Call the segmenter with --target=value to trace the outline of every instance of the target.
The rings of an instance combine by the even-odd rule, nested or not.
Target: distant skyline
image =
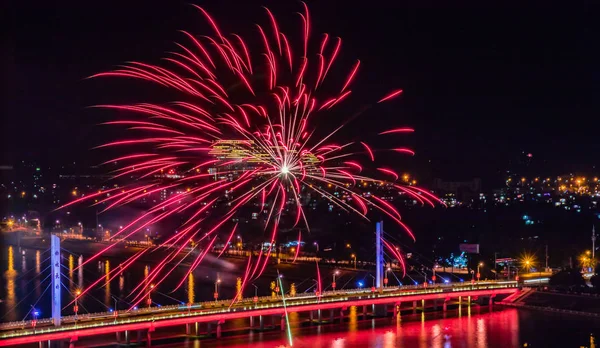
[[[413,159],[391,160],[391,167],[418,173],[419,177],[457,180],[481,177],[485,186],[498,181],[523,154],[532,153],[532,169],[557,174],[573,172],[598,172],[600,147],[600,103],[593,98],[599,93],[598,50],[593,44],[599,33],[578,9],[486,7],[480,3],[434,6],[382,1],[370,6],[350,6],[346,3],[308,1],[313,17],[313,43],[323,31],[343,38],[340,64],[348,67],[358,58],[362,63],[351,105],[341,110],[351,115],[390,88],[402,88],[406,92],[398,101],[373,110],[349,126],[360,132],[368,132],[375,123],[415,127],[416,133],[402,139],[418,153]],[[128,60],[156,61],[183,39],[177,30],[184,29],[198,35],[210,33],[210,29],[187,1],[152,2],[52,3],[30,4],[14,1],[8,7],[9,31],[1,54],[5,89],[2,164],[13,164],[22,158],[46,163],[73,162],[91,164],[102,162],[109,154],[89,149],[111,138],[109,130],[96,124],[112,117],[111,112],[88,109],[93,104],[172,99],[156,89],[129,81],[85,80],[87,76],[110,69]],[[248,37],[256,37],[255,21],[268,22],[260,5],[267,5],[285,23],[287,32],[297,34],[299,2],[294,1],[224,2],[191,1],[204,7],[219,20],[224,32],[236,32]],[[331,71],[340,80],[345,72]]]

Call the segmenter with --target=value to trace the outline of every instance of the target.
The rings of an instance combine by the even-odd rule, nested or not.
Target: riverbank
[[[600,295],[588,294],[570,294],[548,291],[534,291],[518,302],[512,303],[503,303],[503,305],[511,307],[522,308],[562,314],[585,316],[597,318],[600,318]]]

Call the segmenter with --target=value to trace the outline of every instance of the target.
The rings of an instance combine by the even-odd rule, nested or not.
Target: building
[[[450,194],[454,196],[458,201],[463,202],[469,202],[474,199],[478,198],[481,191],[481,178],[475,178],[470,181],[444,181],[439,178],[434,179],[432,188],[440,195]]]

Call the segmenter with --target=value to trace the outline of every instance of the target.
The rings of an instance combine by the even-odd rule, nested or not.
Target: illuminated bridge
[[[384,316],[391,312],[396,316],[400,311],[411,310],[415,313],[432,307],[437,310],[440,306],[445,311],[449,305],[471,305],[471,301],[492,304],[496,296],[506,296],[519,292],[517,281],[483,281],[472,283],[454,283],[425,286],[388,287],[377,289],[355,289],[324,292],[320,297],[312,293],[281,297],[245,298],[233,304],[229,301],[214,301],[183,305],[152,307],[116,313],[108,312],[62,317],[61,326],[54,326],[52,319],[38,320],[34,328],[32,320],[0,324],[0,346],[35,344],[39,342],[39,346],[52,342],[69,342],[69,347],[75,347],[79,340],[83,344],[93,337],[96,343],[101,339],[106,345],[118,342],[125,344],[146,342],[146,346],[151,346],[152,336],[176,327],[185,328],[185,335],[195,336],[208,334],[220,339],[223,330],[222,326],[226,321],[236,319],[247,320],[250,329],[264,330],[265,323],[269,318],[272,325],[285,329],[286,314],[293,312],[300,313],[307,313],[310,321],[318,323],[324,322],[322,316],[324,312],[329,314],[329,323],[337,319],[343,321],[350,306],[361,308],[363,318],[370,316]]]

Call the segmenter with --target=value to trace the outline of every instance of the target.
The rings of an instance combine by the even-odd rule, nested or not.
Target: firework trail
[[[177,44],[179,50],[166,57],[164,66],[130,61],[113,71],[97,74],[91,77],[122,77],[143,80],[179,92],[183,100],[163,105],[148,103],[125,105],[100,105],[96,107],[121,111],[130,117],[105,124],[127,128],[133,136],[102,145],[97,148],[114,147],[123,149],[123,155],[104,163],[124,163],[112,173],[114,177],[132,177],[136,179],[130,186],[104,191],[76,200],[69,205],[96,198],[95,205],[104,204],[107,210],[133,203],[158,192],[168,190],[175,192],[171,197],[155,205],[113,235],[111,244],[85,262],[90,262],[123,240],[150,226],[173,216],[184,216],[185,221],[174,235],[156,248],[165,250],[166,256],[132,292],[134,307],[144,299],[150,288],[163,281],[175,268],[167,264],[189,262],[190,266],[175,288],[180,287],[213,247],[217,239],[230,241],[236,230],[232,220],[244,206],[256,205],[266,216],[264,228],[272,245],[247,263],[244,284],[260,276],[271,258],[272,248],[284,214],[292,214],[293,226],[309,227],[300,199],[301,192],[311,191],[329,200],[334,206],[367,219],[369,207],[388,216],[415,238],[393,206],[375,195],[363,195],[359,182],[383,182],[376,178],[360,174],[368,166],[360,161],[374,162],[376,150],[362,140],[340,144],[332,142],[343,131],[345,123],[321,137],[315,126],[324,113],[347,100],[352,92],[351,87],[361,65],[357,60],[348,70],[347,77],[341,81],[328,81],[327,76],[339,55],[342,39],[323,35],[316,53],[308,53],[311,29],[308,8],[303,4],[301,42],[295,42],[280,30],[277,20],[267,8],[269,26],[256,25],[261,43],[252,51],[240,35],[223,35],[217,23],[203,8],[193,5],[207,21],[215,33],[211,36],[196,36],[182,30],[186,44]],[[394,187],[423,203],[432,204],[440,200],[423,190],[394,183]],[[379,172],[392,184],[399,177],[391,169],[374,167],[373,173]],[[334,86],[338,94],[319,96],[316,89],[326,84]],[[403,127],[384,131],[380,134],[393,136],[414,131],[410,128]],[[378,104],[402,95],[402,90],[394,90],[382,96]],[[323,187],[331,187],[342,192],[345,199],[330,194]],[[402,154],[415,154],[410,148],[389,149]],[[163,173],[177,173],[165,181]],[[129,259],[138,259],[143,251]],[[300,248],[300,236],[295,259]]]

